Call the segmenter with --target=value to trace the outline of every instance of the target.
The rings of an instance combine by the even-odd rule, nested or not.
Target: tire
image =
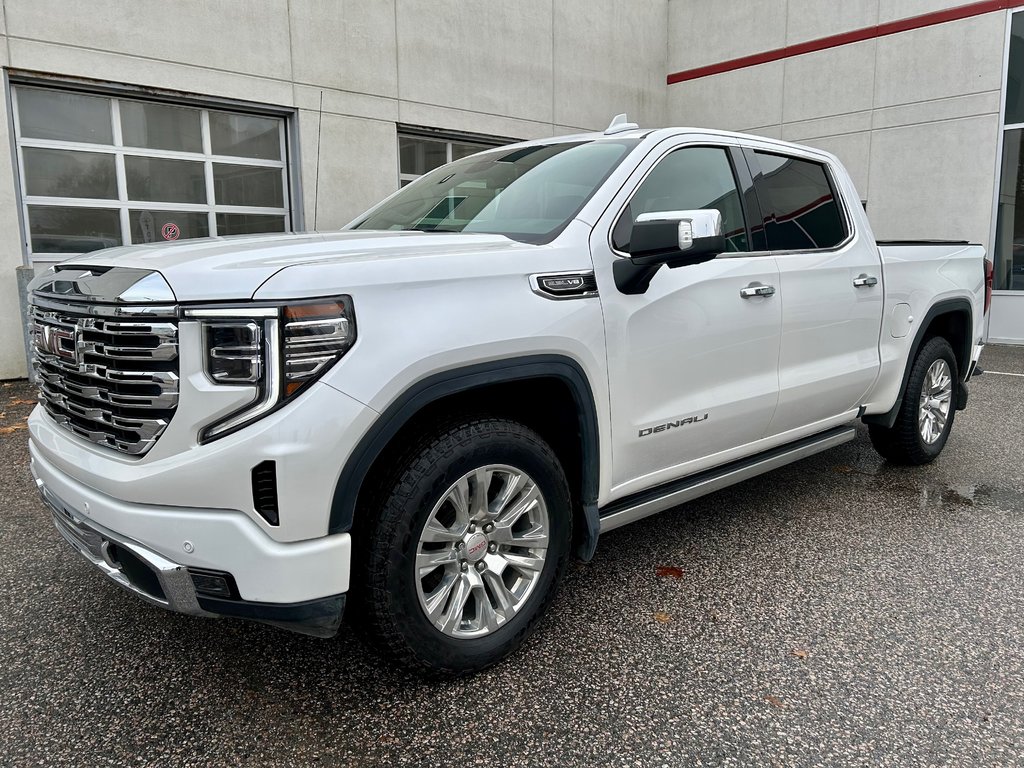
[[[378,515],[358,545],[367,547],[361,574],[366,625],[374,642],[398,662],[423,674],[458,676],[483,670],[514,652],[531,633],[552,600],[563,575],[570,550],[572,518],[568,486],[557,456],[537,434],[517,422],[494,418],[476,418],[433,429],[411,444],[378,496]],[[480,502],[479,487],[485,487],[486,509]],[[540,546],[540,532],[546,530],[546,548]],[[508,522],[521,511],[514,525]]]
[[[869,434],[875,450],[892,463],[907,465],[922,465],[933,461],[943,450],[954,422],[959,374],[955,355],[948,341],[941,337],[933,337],[925,342],[914,360],[906,390],[894,425],[888,428],[874,424],[869,425]],[[929,373],[934,370],[941,371],[943,361],[950,380],[944,421],[938,429],[933,419],[931,435],[922,434],[925,429],[922,419],[928,421],[931,417],[923,417],[923,399],[926,385],[930,393],[936,391]],[[939,411],[933,404],[939,400],[932,398],[929,402],[929,410],[934,413]]]

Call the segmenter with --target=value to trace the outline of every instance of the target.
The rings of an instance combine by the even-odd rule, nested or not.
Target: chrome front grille
[[[165,430],[177,406],[179,389],[177,308],[172,305],[113,305],[89,303],[35,293],[31,298],[30,317],[34,354],[34,369],[39,384],[41,405],[57,423],[75,434],[103,446],[131,455],[145,455]]]

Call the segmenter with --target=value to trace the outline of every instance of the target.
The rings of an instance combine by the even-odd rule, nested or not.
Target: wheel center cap
[[[470,563],[475,563],[482,559],[486,553],[488,548],[488,539],[483,533],[473,533],[466,541],[466,546],[465,550],[466,558]]]

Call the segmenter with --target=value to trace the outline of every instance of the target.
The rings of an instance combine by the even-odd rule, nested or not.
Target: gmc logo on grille
[[[76,331],[69,329],[43,324],[38,327],[36,337],[37,347],[43,352],[50,355],[55,355],[70,361],[77,362],[76,349]]]

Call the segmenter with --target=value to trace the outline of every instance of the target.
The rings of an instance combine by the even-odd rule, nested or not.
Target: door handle
[[[853,280],[853,285],[857,287],[866,287],[875,286],[878,282],[878,278],[866,274],[862,274]]]
[[[769,297],[775,294],[776,290],[774,286],[766,285],[759,283],[753,283],[740,290],[740,296],[745,299],[755,297]]]

